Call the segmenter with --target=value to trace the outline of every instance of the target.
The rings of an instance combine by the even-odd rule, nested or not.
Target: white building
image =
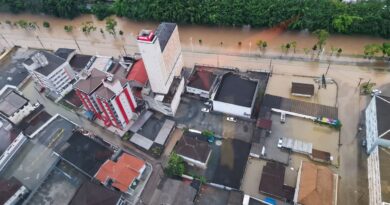
[[[180,77],[183,66],[183,62],[180,42],[178,28],[175,23],[161,23],[158,27],[155,32],[148,30],[142,30],[137,38],[138,44],[149,80],[150,88],[144,88],[143,97],[149,107],[166,115],[174,116],[180,102],[181,97],[180,97],[184,90],[184,79]]]
[[[235,116],[240,117],[247,118],[251,118],[254,105],[256,99],[256,95],[258,90],[258,80],[254,80],[240,76],[240,75],[229,72],[223,75],[218,88],[216,92],[212,95],[213,109],[214,111],[224,113]]]
[[[210,98],[213,88],[214,88],[217,81],[217,75],[215,74],[211,71],[207,69],[205,69],[201,66],[196,65],[193,70],[187,81],[186,92],[191,94],[198,95],[201,97],[206,98],[206,99]]]
[[[30,57],[22,63],[32,76],[35,82],[39,84],[43,88],[47,89],[60,97],[62,97],[69,92],[72,88],[71,81],[75,79],[75,75],[73,70],[69,64],[67,60],[52,53],[45,51],[39,51],[35,53]]]
[[[380,96],[374,96],[365,111],[366,123],[366,140],[367,152],[369,156],[367,160],[369,189],[369,205],[381,205],[390,204],[390,165],[389,167],[390,158],[390,97]]]

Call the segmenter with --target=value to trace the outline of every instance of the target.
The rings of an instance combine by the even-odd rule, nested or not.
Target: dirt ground
[[[270,78],[267,86],[266,93],[269,94],[297,100],[325,105],[330,106],[335,106],[336,102],[336,96],[337,88],[336,84],[327,84],[327,89],[322,89],[324,88],[319,89],[318,85],[315,81],[315,78],[307,77],[302,77],[287,75],[277,74],[273,74]],[[315,89],[314,92],[314,96],[310,98],[304,97],[300,97],[291,95],[291,88],[292,82],[302,83],[313,84]]]

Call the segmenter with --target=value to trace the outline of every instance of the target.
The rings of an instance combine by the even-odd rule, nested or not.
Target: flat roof
[[[60,57],[66,60],[69,56],[69,55],[75,51],[75,49],[63,48],[59,48],[53,53],[56,55],[59,57]]]
[[[259,189],[260,192],[273,196],[280,198],[285,199],[292,201],[294,196],[294,188],[284,185],[285,168],[283,164],[274,162],[267,162],[267,163],[263,168],[260,184]]]
[[[380,172],[381,189],[382,193],[382,201],[386,202],[390,202],[390,191],[388,187],[389,187],[390,181],[390,149],[379,146],[378,147],[379,160]]]
[[[157,28],[155,32],[155,34],[158,38],[161,50],[163,52],[173,32],[177,25],[178,24],[174,23],[162,22]]]
[[[70,202],[69,205],[114,205],[118,202],[121,197],[121,193],[108,189],[101,185],[99,185],[89,181],[85,181],[79,188]]]
[[[45,108],[42,106],[40,106],[26,117],[19,123],[18,127],[23,130],[23,132],[26,136],[30,136],[32,134],[44,124],[52,117],[50,114],[43,110]]]
[[[104,72],[97,69],[92,69],[90,76],[89,75],[87,79],[82,79],[77,82],[74,87],[87,94],[89,94],[94,91],[100,86],[102,85],[102,80],[106,78],[107,76],[108,75]]]
[[[376,96],[376,111],[378,132],[378,136],[383,135],[381,134],[388,133],[381,137],[388,140],[390,140],[390,132],[388,132],[386,132],[390,130],[390,97],[382,96]]]
[[[0,156],[3,154],[8,147],[15,139],[18,135],[19,133],[16,129],[12,128],[12,126],[10,122],[9,122],[5,119],[1,117],[0,118]]]
[[[314,94],[314,86],[313,84],[309,84],[301,83],[292,82],[291,93],[294,94],[308,95],[313,96]]]
[[[210,91],[217,77],[213,72],[196,67],[195,66],[195,71],[192,73],[188,79],[188,83],[187,86],[193,87],[199,89],[207,91]]]
[[[175,124],[175,122],[171,120],[166,119],[160,130],[157,135],[155,139],[155,143],[162,145],[164,145]]]
[[[79,131],[75,131],[69,139],[61,146],[56,148],[56,152],[65,160],[77,168],[81,170],[86,174],[91,177],[93,177],[99,169],[103,163],[111,157],[114,152],[101,144],[85,136]]]
[[[46,58],[48,64],[42,65],[38,68],[35,70],[45,76],[47,76],[64,63],[66,62],[65,59],[62,58],[50,52],[44,51],[41,51],[37,52],[30,57],[31,58],[34,56],[41,54],[42,55]]]
[[[4,204],[20,189],[23,185],[19,180],[14,177],[9,178],[11,179],[0,179],[0,204]]]
[[[258,82],[254,80],[246,79],[237,74],[230,73],[225,74],[222,78],[220,85],[214,98],[214,100],[246,107],[251,107],[255,97],[256,87],[257,89]]]
[[[28,101],[26,98],[19,94],[14,90],[9,90],[11,91],[5,91],[7,92],[0,96],[0,112],[4,114],[6,117],[10,117],[11,116],[20,109],[25,106],[28,102]]]
[[[69,63],[71,67],[72,67],[74,71],[79,72],[86,68],[90,61],[91,61],[92,64],[91,58],[92,60],[93,56],[89,55],[79,54],[75,54],[72,58]]]

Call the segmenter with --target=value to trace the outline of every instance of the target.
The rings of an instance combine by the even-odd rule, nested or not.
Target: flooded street
[[[121,48],[124,44],[127,50],[136,47],[135,37],[141,29],[155,29],[159,23],[153,22],[139,22],[123,18],[116,18],[118,23],[117,30],[122,30],[125,35],[114,37],[105,31],[105,21],[99,21],[92,15],[84,15],[72,20],[61,19],[53,17],[42,15],[19,14],[19,15],[0,13],[0,32],[6,40],[10,38],[11,43],[15,40],[15,36],[20,43],[29,38],[33,38],[36,42],[36,47],[42,47],[37,37],[38,35],[43,44],[47,43],[45,38],[55,38],[59,40],[50,44],[60,44],[65,38],[72,42],[71,48],[76,46],[73,39],[77,40],[79,44],[83,44],[87,41],[93,45],[98,46],[104,42],[108,42],[116,48]],[[219,27],[188,25],[179,25],[180,38],[184,49],[193,50],[213,51],[224,50],[224,52],[245,53],[259,53],[256,43],[259,40],[267,41],[268,45],[266,53],[281,53],[281,45],[293,41],[297,42],[297,53],[304,53],[304,49],[311,49],[317,39],[307,31],[297,32],[289,31],[285,31],[279,28],[263,29],[223,27]],[[331,46],[343,49],[343,54],[356,55],[362,55],[364,45],[371,43],[378,43],[382,44],[385,40],[381,38],[362,36],[351,36],[331,34],[327,44],[325,52],[330,52]],[[37,23],[40,28],[34,31],[28,31],[6,24],[5,21],[15,22],[22,19]],[[91,20],[98,29],[86,36],[81,30],[82,24]],[[73,33],[66,33],[64,29],[64,25],[73,25]],[[49,29],[42,27],[42,21],[47,21],[51,24]],[[100,29],[104,29],[104,34],[101,34]],[[293,54],[293,48],[289,52]]]

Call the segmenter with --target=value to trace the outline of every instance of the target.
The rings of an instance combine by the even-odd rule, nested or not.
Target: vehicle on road
[[[208,108],[202,108],[201,110],[202,112],[206,112],[206,113],[210,112],[210,109]]]
[[[378,89],[373,89],[371,92],[371,96],[373,96],[376,95],[374,96],[382,94],[382,91]]]
[[[286,113],[282,112],[281,115],[280,123],[281,121],[281,123],[285,123],[286,121]]]
[[[211,106],[211,102],[210,101],[206,101],[204,104],[204,105],[209,106]]]
[[[237,122],[237,119],[234,117],[227,117],[226,120],[232,122]]]
[[[281,138],[279,138],[277,146],[278,148],[282,148],[283,139]]]

